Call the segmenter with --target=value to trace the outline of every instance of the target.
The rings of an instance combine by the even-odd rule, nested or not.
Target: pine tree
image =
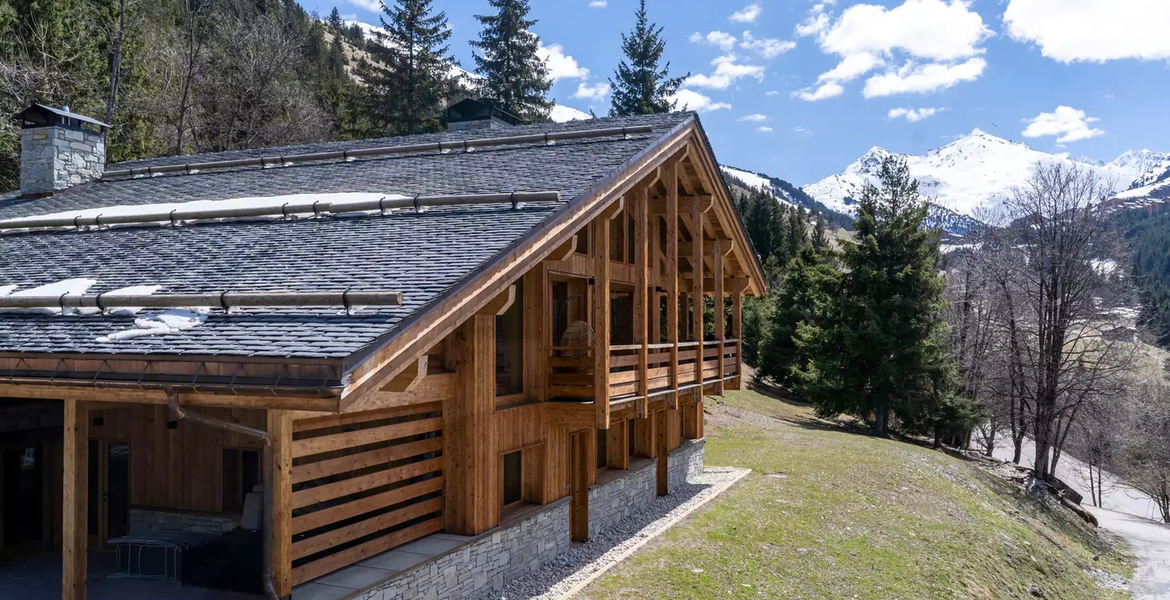
[[[813,231],[810,240],[811,244],[815,250],[820,251],[828,248],[828,244],[829,244],[826,232],[824,220],[820,215],[817,215]]]
[[[411,134],[435,131],[441,127],[440,116],[443,101],[456,83],[450,67],[457,62],[449,53],[447,42],[451,35],[445,12],[432,13],[432,0],[395,0],[394,5],[384,4],[384,14],[381,18],[382,30],[376,33],[377,43],[367,46],[375,61],[364,60],[359,66],[359,74],[368,86],[370,116],[378,133]]]
[[[537,54],[540,39],[529,30],[537,21],[526,18],[530,9],[528,0],[488,0],[489,4],[498,10],[495,15],[476,15],[475,17],[483,26],[479,39],[471,41],[471,45],[483,52],[473,54],[477,66],[475,71],[484,77],[481,87],[483,95],[494,102],[498,107],[529,122],[547,121],[552,104],[546,96],[552,84],[546,65]]]
[[[823,416],[845,413],[872,420],[875,435],[888,435],[890,414],[896,411],[914,414],[943,362],[936,341],[944,324],[940,316],[943,282],[937,270],[938,232],[922,227],[929,207],[918,195],[918,183],[912,180],[904,160],[892,156],[883,162],[878,175],[883,188],[868,186],[863,193],[855,226],[856,243],[846,246],[842,260],[844,271],[839,284],[825,291],[832,300],[811,324],[801,326],[796,346],[810,358],[798,371],[799,391]]]
[[[662,27],[648,21],[645,0],[641,0],[639,8],[636,12],[636,25],[629,34],[622,33],[622,49],[627,59],[620,62],[609,82],[613,90],[612,102],[610,112],[611,116],[663,113],[674,110],[676,103],[670,99],[690,73],[672,79],[669,75],[669,60],[662,68],[658,67],[665,49],[665,40],[661,37]]]
[[[331,12],[327,22],[332,31],[336,35],[341,31],[344,25],[337,7],[334,7]]]
[[[834,265],[835,257],[827,252],[823,253],[805,245],[787,267],[782,282],[776,287],[777,291],[768,297],[771,307],[765,335],[759,343],[759,362],[757,372],[759,376],[770,378],[777,383],[792,388],[798,381],[795,371],[807,364],[807,358],[796,343],[801,324],[812,323],[818,314],[823,313],[825,304],[831,299],[827,292],[837,284],[839,274]]]

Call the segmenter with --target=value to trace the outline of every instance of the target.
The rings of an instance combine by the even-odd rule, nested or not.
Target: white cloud
[[[836,67],[818,76],[818,84],[828,81],[835,82],[846,82],[851,81],[875,68],[884,64],[883,59],[871,53],[864,52],[845,57]]]
[[[553,44],[546,46],[541,42],[537,50],[537,54],[546,64],[549,76],[554,82],[563,79],[587,79],[589,75],[589,69],[580,66],[573,57],[564,53],[564,48],[559,44]]]
[[[1053,113],[1043,113],[1032,119],[1024,119],[1028,126],[1021,134],[1025,137],[1032,138],[1052,136],[1057,136],[1056,143],[1061,144],[1082,140],[1102,135],[1106,132],[1100,129],[1092,128],[1089,124],[1100,120],[1093,117],[1087,117],[1085,111],[1062,105],[1057,107]]]
[[[710,97],[690,89],[681,89],[676,93],[668,98],[677,103],[676,110],[690,110],[700,112],[709,112],[719,110],[731,109],[733,105],[723,102],[715,102]]]
[[[730,52],[735,46],[737,42],[737,38],[733,35],[718,30],[707,33],[705,36],[697,32],[693,33],[688,37],[691,43],[705,44],[719,47],[725,52]]]
[[[979,14],[969,9],[969,3],[961,0],[906,0],[903,4],[892,9],[877,5],[859,4],[848,8],[825,34],[820,44],[823,50],[845,56],[862,52],[886,52],[901,50],[917,58],[938,61],[952,61],[983,54],[985,50],[979,46],[994,34],[984,23]]]
[[[739,64],[735,62],[738,58],[733,54],[718,57],[711,62],[717,67],[711,75],[698,74],[693,75],[686,80],[684,85],[690,87],[698,87],[714,89],[726,89],[739,79],[745,77],[750,77],[762,82],[764,75],[764,67],[760,66]]]
[[[771,97],[778,96],[782,93],[777,90],[769,90],[771,91],[767,91],[765,95]]]
[[[904,0],[902,4],[892,8],[874,4],[859,4],[849,7],[837,19],[827,10],[828,2],[813,5],[807,20],[797,27],[797,35],[815,36],[822,51],[842,58],[837,66],[818,77],[819,88],[801,90],[796,96],[808,100],[818,100],[843,94],[842,84],[856,79],[876,69],[884,68],[885,72],[869,77],[863,94],[868,98],[907,93],[926,93],[945,89],[958,83],[978,79],[986,67],[984,42],[994,34],[984,23],[981,16],[970,8],[970,0]]]
[[[746,115],[737,120],[743,122],[762,122],[767,120],[769,118],[765,115],[756,113],[752,114]]]
[[[740,47],[757,53],[765,59],[772,59],[779,55],[789,51],[796,47],[796,43],[791,41],[787,41],[774,38],[757,38],[753,37],[750,31],[744,31]]]
[[[1161,0],[1010,0],[1003,18],[1008,35],[1019,41],[1036,43],[1044,56],[1066,63],[1078,61],[1097,62],[1120,59],[1158,60],[1170,58],[1170,37],[1167,33],[1167,26],[1170,22],[1170,2]]]
[[[910,62],[897,70],[873,76],[867,80],[863,92],[866,98],[883,97],[907,93],[928,93],[949,88],[959,83],[977,80],[982,74],[987,64],[983,58],[973,58],[965,62],[954,64],[935,63],[920,65]]]
[[[802,100],[812,102],[839,96],[844,92],[844,88],[839,84],[833,82],[829,82],[822,85],[814,90],[807,88],[793,93],[792,96]]]
[[[581,99],[600,100],[604,98],[611,90],[610,84],[606,82],[600,82],[594,85],[589,85],[585,82],[580,82],[578,86],[577,90],[572,97]]]
[[[798,126],[794,128],[794,133],[799,134],[811,134],[812,132],[804,127]]]
[[[605,8],[607,5],[607,0],[592,0],[588,6],[592,8]]]
[[[758,2],[745,7],[741,10],[737,11],[730,16],[730,20],[737,22],[750,23],[755,22],[756,19],[762,11],[762,7]]]
[[[888,118],[892,120],[904,117],[908,122],[914,123],[931,117],[941,112],[946,110],[946,108],[938,108],[929,107],[917,109],[899,108],[891,109],[888,113]]]
[[[382,2],[379,0],[348,0],[349,3],[357,7],[373,12],[382,12]]]
[[[765,126],[761,126],[756,129],[757,132],[764,133],[768,133],[773,132],[773,128]]]

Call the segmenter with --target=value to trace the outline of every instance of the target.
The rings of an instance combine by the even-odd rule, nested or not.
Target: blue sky
[[[650,17],[664,27],[672,73],[693,73],[682,97],[698,110],[720,161],[806,185],[838,171],[877,144],[895,152],[920,153],[977,128],[1051,152],[1065,152],[1108,161],[1127,150],[1170,150],[1170,0],[866,0],[648,0]],[[532,16],[557,78],[551,95],[561,104],[604,115],[610,105],[604,83],[620,59],[620,33],[631,28],[635,0],[532,0]],[[479,33],[473,15],[490,10],[486,0],[436,0],[435,6],[447,12],[453,32],[452,51],[465,69],[474,68],[469,41]],[[307,8],[326,16],[335,5],[346,18],[377,24],[376,0],[299,0]]]

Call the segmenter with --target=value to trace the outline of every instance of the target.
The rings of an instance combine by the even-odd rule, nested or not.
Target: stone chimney
[[[72,186],[102,178],[106,162],[105,132],[109,126],[91,118],[69,112],[68,107],[60,109],[36,104],[18,114],[22,129],[21,145],[20,186],[22,197],[44,197]]]
[[[473,129],[492,129],[505,128],[521,124],[522,120],[518,117],[496,107],[488,100],[466,98],[447,107],[444,114],[448,131],[459,131]]]

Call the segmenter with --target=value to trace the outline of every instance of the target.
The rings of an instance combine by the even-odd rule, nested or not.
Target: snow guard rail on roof
[[[103,180],[126,177],[173,173],[193,173],[199,171],[248,167],[284,166],[295,163],[353,159],[365,157],[432,152],[445,153],[459,150],[470,151],[476,148],[540,143],[551,144],[559,141],[652,133],[653,127],[648,126],[618,127],[562,132],[550,132],[535,134],[466,140],[450,142],[440,142],[291,155],[264,156],[244,159],[108,170],[104,172]]]

